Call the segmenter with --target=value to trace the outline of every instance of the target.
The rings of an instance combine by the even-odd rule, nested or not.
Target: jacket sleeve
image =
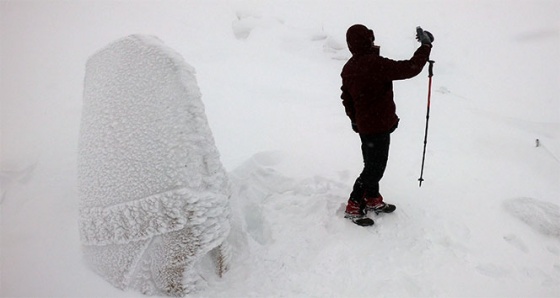
[[[431,50],[431,45],[421,45],[415,52],[412,58],[408,60],[398,61],[393,60],[385,58],[383,60],[381,70],[382,68],[383,76],[388,80],[399,80],[408,79],[413,77],[419,74],[428,60]]]
[[[344,85],[341,88],[342,92],[341,97],[343,105],[344,105],[347,116],[349,117],[352,123],[356,123],[355,116],[355,111],[353,98]]]

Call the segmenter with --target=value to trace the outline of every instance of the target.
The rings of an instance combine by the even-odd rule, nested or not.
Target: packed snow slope
[[[195,68],[210,127],[233,185],[232,208],[247,237],[239,236],[231,271],[222,279],[207,279],[207,289],[191,297],[475,297],[560,297],[560,25],[560,1],[292,1],[0,1],[1,179],[1,297],[137,297],[138,292],[117,290],[90,271],[82,260],[77,221],[76,157],[86,59],[113,40],[137,33],[157,36]],[[396,213],[375,217],[376,224],[369,228],[357,227],[342,217],[343,206],[362,165],[358,136],[353,133],[339,98],[340,70],[349,57],[344,38],[347,27],[360,22],[374,29],[382,55],[395,59],[408,59],[419,44],[413,39],[418,24],[436,36],[431,58],[435,60],[429,138],[423,187],[418,187],[426,110],[427,70],[414,79],[395,83],[395,94],[401,125],[392,137],[391,154],[381,190],[387,201],[398,205]]]

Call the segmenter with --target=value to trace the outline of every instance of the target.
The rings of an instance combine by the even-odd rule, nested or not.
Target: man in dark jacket
[[[390,134],[397,128],[399,120],[393,98],[393,81],[411,78],[419,74],[428,60],[432,46],[433,36],[428,32],[417,28],[417,38],[421,44],[410,60],[397,61],[379,56],[379,46],[374,45],[374,35],[373,31],[360,24],[351,26],[348,30],[346,37],[349,48],[353,55],[345,65],[342,71],[342,93],[341,97],[347,114],[351,121],[353,130],[360,134],[364,164],[364,170],[356,180],[346,208],[345,216],[360,225],[372,225],[374,221],[365,216],[368,211],[392,213],[396,208],[394,205],[386,204],[379,192],[379,183],[384,173],[389,155]]]

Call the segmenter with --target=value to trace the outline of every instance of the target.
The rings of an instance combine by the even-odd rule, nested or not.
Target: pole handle
[[[436,62],[433,60],[428,60],[429,66],[429,77],[433,77],[433,64]]]

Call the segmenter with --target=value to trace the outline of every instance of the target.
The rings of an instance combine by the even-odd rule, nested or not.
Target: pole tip
[[[419,183],[419,187],[423,186],[422,185],[422,182],[425,180],[422,178],[420,178],[418,179]]]

